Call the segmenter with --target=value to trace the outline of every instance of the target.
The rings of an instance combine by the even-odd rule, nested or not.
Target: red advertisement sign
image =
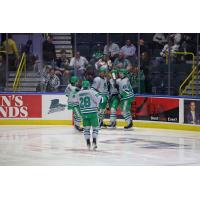
[[[31,95],[13,94],[9,94],[7,95],[0,95],[0,118],[41,118],[42,116],[42,96],[40,95]]]
[[[132,104],[132,109],[133,117],[134,119],[143,120],[158,121],[175,122],[175,123],[179,122],[179,99],[168,98],[150,97],[136,97],[134,102]]]
[[[138,120],[157,121],[171,122],[178,123],[179,121],[179,99],[167,98],[151,97],[147,97],[137,96],[132,103],[131,112],[134,120]],[[123,119],[122,115],[121,114],[120,108],[118,108],[117,113],[118,120],[119,119]],[[108,110],[105,117],[109,118],[110,116],[110,110]]]

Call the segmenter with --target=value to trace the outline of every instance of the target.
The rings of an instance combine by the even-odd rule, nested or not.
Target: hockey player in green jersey
[[[134,98],[134,93],[131,85],[129,81],[129,80],[126,75],[127,75],[127,70],[125,69],[120,69],[119,72],[119,77],[116,82],[117,85],[119,89],[120,105],[121,111],[124,118],[128,125],[123,128],[128,129],[132,127],[133,125],[131,111],[131,103],[133,102]]]
[[[80,86],[81,86],[77,76],[72,76],[70,80],[70,84],[67,87],[65,91],[65,93],[68,98],[68,109],[73,111],[73,117],[75,130],[76,128],[79,131],[83,131],[83,128],[80,127],[81,121],[81,116],[80,112],[79,103],[78,103],[76,95],[80,90]]]
[[[108,101],[108,87],[106,75],[106,69],[103,67],[102,66],[99,70],[99,77],[94,78],[92,86],[93,89],[97,91],[102,98],[102,102],[100,103],[99,110],[100,108],[99,113],[100,123],[100,127],[102,126],[106,126],[103,122],[104,117],[106,109],[106,108]]]
[[[113,128],[117,127],[116,126],[116,117],[117,119],[116,115],[117,109],[119,105],[119,96],[118,96],[119,94],[118,89],[116,87],[116,80],[118,76],[117,72],[119,71],[115,70],[112,70],[111,72],[111,76],[112,76],[110,80],[109,81],[109,86],[108,84],[109,92],[109,99],[110,115],[110,125],[109,123],[108,127]]]
[[[87,145],[88,149],[90,149],[91,148],[90,133],[92,127],[92,136],[93,140],[92,142],[93,150],[96,150],[97,148],[97,140],[99,128],[99,124],[98,111],[99,104],[101,100],[101,97],[97,95],[96,94],[94,90],[90,89],[90,85],[89,81],[83,81],[82,84],[82,89],[83,90],[79,91],[77,96],[79,104],[83,122],[84,135]]]

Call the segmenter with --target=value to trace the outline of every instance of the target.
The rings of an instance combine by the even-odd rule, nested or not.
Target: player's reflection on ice
[[[99,136],[99,143],[97,151],[88,151],[85,144],[83,134],[76,132],[73,128],[64,126],[2,126],[0,129],[0,165],[126,165],[200,165],[200,135],[195,132],[165,130],[147,129],[136,128],[132,131],[124,131],[121,129],[112,130],[104,129],[101,130]]]

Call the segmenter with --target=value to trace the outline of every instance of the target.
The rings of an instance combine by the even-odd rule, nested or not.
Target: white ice
[[[167,130],[149,129],[135,128],[131,131],[125,131],[121,128],[114,130],[109,130],[105,129],[100,131],[99,138],[98,151],[88,151],[86,147],[83,135],[75,131],[72,127],[64,126],[0,126],[0,165],[46,165],[91,165],[123,165],[121,166],[133,165],[200,165],[200,134],[197,132],[179,131]]]

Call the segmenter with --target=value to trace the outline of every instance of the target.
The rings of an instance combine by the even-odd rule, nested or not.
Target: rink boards
[[[0,93],[0,124],[3,125],[72,125],[72,111],[67,109],[67,97],[63,94],[58,93],[54,94],[30,93]],[[137,95],[132,105],[131,111],[133,116],[134,124],[137,127],[156,128],[200,131],[200,99],[185,98],[164,96],[157,96]],[[196,119],[195,124],[191,124],[190,107],[191,102],[195,103],[196,109]],[[124,126],[125,124],[122,118],[121,113],[119,108],[117,112],[118,116],[118,126]],[[108,109],[106,117],[109,118],[109,109]]]

